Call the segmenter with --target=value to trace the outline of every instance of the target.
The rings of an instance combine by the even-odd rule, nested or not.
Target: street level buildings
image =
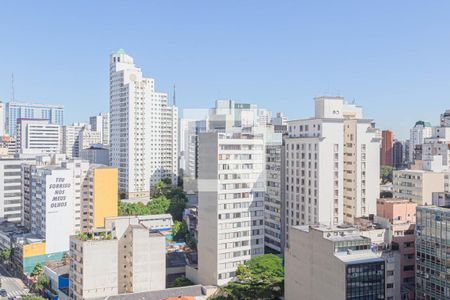
[[[140,68],[136,67],[132,58],[121,49],[111,55],[110,62],[110,136],[111,144],[110,155],[111,165],[119,169],[119,191],[129,198],[144,197],[148,198],[150,194],[150,187],[165,177],[176,183],[178,172],[178,114],[177,107],[168,105],[167,93],[156,92],[154,79],[144,77]]]

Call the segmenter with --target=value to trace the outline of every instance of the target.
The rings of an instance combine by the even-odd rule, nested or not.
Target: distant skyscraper
[[[83,123],[74,123],[71,125],[67,125],[63,126],[62,131],[62,153],[66,154],[67,158],[72,158],[79,157],[80,143],[80,136],[84,128],[89,128],[89,124]]]
[[[382,166],[393,166],[393,152],[394,134],[392,131],[388,130],[383,130],[382,133],[381,153],[380,157],[380,161]]]
[[[9,135],[16,135],[17,120],[21,118],[24,119],[44,119],[49,120],[49,124],[64,125],[64,106],[60,105],[32,104],[28,103],[11,101],[6,104],[6,129]]]
[[[94,116],[90,117],[90,123],[92,131],[96,131],[100,132],[102,142],[101,142],[104,146],[109,147],[110,143],[110,137],[109,139],[110,131],[110,116],[109,112],[104,112]]]
[[[405,160],[404,157],[404,143],[401,141],[398,140],[394,142],[393,147],[393,164],[394,168],[399,169],[403,167],[404,165]]]
[[[346,104],[342,97],[317,97],[315,101],[315,118],[288,121],[288,134],[284,139],[284,153],[285,161],[283,165],[285,174],[284,185],[286,216],[286,230],[293,225],[353,223],[355,218],[376,213],[376,200],[379,196],[379,176],[380,134],[378,130],[372,127],[372,120],[363,118],[361,107],[351,104]]]
[[[275,126],[287,125],[288,120],[286,116],[281,112],[277,112],[276,115],[276,117],[272,118],[272,124]]]
[[[151,186],[163,178],[171,179],[174,184],[177,180],[178,170],[178,114],[177,107],[168,105],[167,93],[156,92],[154,79],[143,77],[141,69],[135,66],[132,56],[127,55],[122,49],[111,55],[110,61],[110,136],[111,144],[110,155],[111,165],[119,168],[119,192],[126,194],[129,198],[138,197],[149,197]]]
[[[419,145],[423,144],[425,138],[431,137],[432,133],[432,128],[430,123],[428,122],[421,121],[417,121],[414,127],[410,130],[409,155],[409,161],[412,162],[416,159],[415,154],[415,149],[417,145]]]

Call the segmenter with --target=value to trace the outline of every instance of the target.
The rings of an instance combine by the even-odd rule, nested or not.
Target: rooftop
[[[346,264],[367,263],[372,262],[383,261],[385,260],[378,255],[370,250],[367,250],[353,251],[350,250],[346,252],[339,252],[335,253],[335,257],[337,258]]]
[[[196,285],[192,286],[183,287],[175,288],[171,288],[163,290],[128,294],[123,294],[112,296],[107,297],[102,299],[115,300],[156,300],[185,297],[191,297],[197,300],[205,300],[207,299],[203,292],[203,287],[200,285]]]

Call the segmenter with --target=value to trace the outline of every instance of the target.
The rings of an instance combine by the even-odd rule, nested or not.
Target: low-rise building
[[[393,194],[394,198],[406,199],[414,201],[418,205],[426,205],[432,203],[432,192],[445,192],[445,173],[441,172],[435,172],[424,170],[399,170],[393,172]]]
[[[417,206],[416,228],[416,300],[427,300],[450,299],[450,285],[449,262],[450,254],[449,250],[450,240],[450,201],[435,203],[441,206],[432,205],[428,206]]]
[[[104,146],[98,145],[92,145],[88,148],[84,149],[80,151],[80,155],[81,159],[88,160],[90,163],[97,164],[109,165],[109,149],[102,147]]]
[[[400,275],[402,294],[408,295],[408,299],[414,299],[415,263],[415,233],[416,211],[416,203],[406,199],[401,199],[383,198],[377,200],[377,222],[384,223],[389,232],[389,240],[392,249],[397,250],[400,254],[400,263],[401,271]]]
[[[371,250],[371,240],[360,235],[357,229],[346,226],[333,228],[325,226],[295,226],[290,228],[289,242],[285,252],[285,300],[298,299],[306,300],[313,299],[317,300],[324,299],[385,299],[385,259]]]
[[[70,278],[70,294],[72,299],[89,299],[105,297],[120,294],[134,293],[165,289],[166,269],[166,260],[165,239],[163,235],[150,229],[142,224],[133,225],[129,224],[124,231],[118,232],[115,227],[112,231],[103,229],[87,234],[81,234],[71,237],[70,256],[71,261]]]

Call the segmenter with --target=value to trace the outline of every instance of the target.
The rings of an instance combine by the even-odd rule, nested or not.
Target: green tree
[[[6,262],[10,260],[12,255],[12,249],[10,248],[7,248],[3,249],[0,253],[0,259],[4,262]]]
[[[37,263],[33,269],[30,275],[32,276],[30,277],[38,277],[38,276],[43,274],[43,268],[41,264],[39,263]]]
[[[186,236],[190,234],[189,233],[186,222],[176,221],[175,221],[172,227],[172,233],[174,242],[175,241],[184,241],[186,240]]]
[[[176,220],[181,221],[183,217],[183,213],[185,208],[186,208],[186,202],[184,198],[179,197],[175,197],[170,199],[170,204],[168,210],[168,211],[172,216],[174,220]]]
[[[159,180],[153,187],[154,191],[155,190],[153,195],[156,196],[160,196],[164,195],[164,193],[168,186],[166,182],[162,180]]]
[[[147,202],[147,207],[149,210],[149,214],[163,214],[168,212],[168,209],[170,205],[170,201],[164,196],[159,196],[159,197],[152,199],[148,204]]]
[[[393,170],[395,169],[391,166],[381,166],[380,169],[380,177],[383,183],[392,182]]]
[[[184,277],[180,277],[176,278],[176,279],[171,286],[172,288],[179,287],[190,286],[195,284],[190,280],[183,276]]]
[[[276,299],[282,296],[284,292],[284,270],[281,258],[272,254],[258,256],[253,258],[243,265],[238,266],[236,274],[236,280],[231,282],[224,286],[215,299],[226,299],[230,300],[245,299]]]
[[[36,281],[33,286],[33,290],[37,293],[42,292],[45,288],[49,288],[50,286],[50,282],[48,278],[44,275],[42,274],[38,276]]]

